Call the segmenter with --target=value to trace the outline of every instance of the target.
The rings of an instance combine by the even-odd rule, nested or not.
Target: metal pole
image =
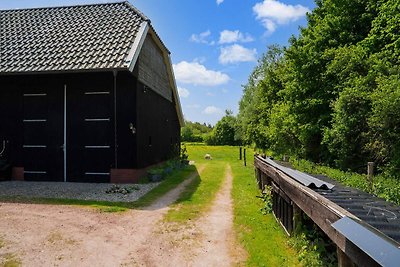
[[[244,166],[248,165],[247,164],[246,161],[246,149],[244,149],[243,152],[244,152],[243,156],[244,160]]]

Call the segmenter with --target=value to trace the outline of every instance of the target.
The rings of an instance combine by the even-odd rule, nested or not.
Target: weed
[[[0,266],[3,267],[18,267],[22,265],[21,261],[16,255],[11,253],[6,253],[8,254],[3,255],[3,258],[1,262],[0,261]]]
[[[6,243],[3,237],[1,235],[0,237],[0,249],[4,247]]]
[[[101,212],[107,213],[111,213],[124,212],[128,210],[129,209],[125,207],[113,206],[108,206],[96,205],[92,205],[90,206],[100,211]]]
[[[265,186],[265,188],[260,197],[264,203],[263,207],[261,208],[260,209],[260,210],[263,215],[270,214],[272,211],[272,188],[269,186]]]
[[[315,225],[311,219],[303,213],[302,218],[302,223],[296,230],[295,234],[290,238],[289,243],[292,247],[298,251],[298,258],[301,263],[305,266],[320,267],[318,266],[330,267],[337,266],[336,246],[334,244],[323,232],[319,227]]]

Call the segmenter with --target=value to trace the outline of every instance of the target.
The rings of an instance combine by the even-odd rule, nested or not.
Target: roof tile
[[[129,51],[135,39],[141,23],[148,19],[136,9],[126,2],[117,3],[62,7],[10,10],[0,10],[0,59],[0,73],[10,73],[43,71],[84,70],[126,68],[125,61]]]

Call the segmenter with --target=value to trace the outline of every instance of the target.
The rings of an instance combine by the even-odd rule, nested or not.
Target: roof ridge
[[[31,10],[50,9],[65,8],[78,7],[93,6],[106,5],[123,4],[127,4],[130,6],[132,5],[126,0],[111,0],[108,2],[91,3],[85,4],[73,4],[69,5],[51,6],[36,7],[18,8],[4,9],[0,9],[0,12],[7,11],[12,11]],[[137,12],[144,18],[145,16],[139,11],[135,8],[134,8],[136,12]]]
[[[143,20],[148,21],[150,24],[151,22],[151,20],[139,10],[134,6],[127,0],[125,0],[120,3],[124,3],[127,7],[131,9],[140,16],[141,16]]]

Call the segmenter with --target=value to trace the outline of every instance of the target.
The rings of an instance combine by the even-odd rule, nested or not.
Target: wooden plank
[[[317,193],[311,189],[297,182],[284,173],[262,161],[256,155],[254,163],[255,167],[259,169],[270,177],[291,200],[316,223],[339,248],[355,263],[360,266],[379,266],[376,262],[363,252],[356,246],[350,242],[342,235],[332,228],[331,224],[341,218],[347,216],[356,220],[361,220],[341,207]]]

